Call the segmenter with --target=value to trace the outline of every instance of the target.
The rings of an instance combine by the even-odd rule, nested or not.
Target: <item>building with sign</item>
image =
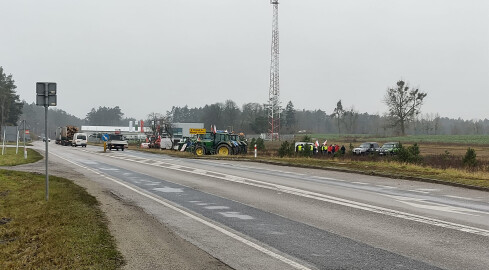
[[[100,140],[102,134],[107,133],[113,134],[118,133],[123,135],[127,138],[131,140],[142,140],[146,139],[146,135],[152,134],[151,124],[143,127],[143,131],[141,132],[140,128],[129,126],[123,126],[125,127],[117,126],[81,126],[81,132],[89,134],[92,139],[90,140]],[[173,123],[173,138],[178,141],[185,137],[191,137],[190,129],[204,129],[204,123]],[[162,133],[163,137],[166,136]]]

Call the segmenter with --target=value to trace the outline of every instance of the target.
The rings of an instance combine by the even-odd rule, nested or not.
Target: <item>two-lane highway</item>
[[[134,151],[115,151],[103,153],[100,147],[74,148],[50,144],[50,159],[59,166],[78,171],[135,204],[192,243],[227,264],[237,269],[489,269],[489,195],[485,192],[433,184],[352,174],[251,163],[195,159],[183,159]]]

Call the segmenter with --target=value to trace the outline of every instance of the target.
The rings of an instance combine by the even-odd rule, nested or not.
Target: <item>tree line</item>
[[[386,106],[386,113],[382,115],[378,114],[361,113],[352,105],[348,107],[344,105],[342,100],[338,101],[335,108],[325,108],[313,110],[297,110],[290,100],[281,113],[280,134],[310,133],[367,134],[383,136],[415,134],[438,135],[489,135],[489,119],[475,120],[451,119],[435,114],[421,114],[421,107],[427,94],[416,88],[411,88],[408,83],[401,80],[397,82],[395,86],[387,88],[383,101]],[[267,109],[263,104],[255,103],[246,103],[241,106],[229,99],[224,101],[191,108],[186,105],[182,107],[176,106],[165,112],[150,112],[146,118],[146,126],[156,126],[156,122],[164,122],[168,128],[170,123],[204,123],[206,129],[215,124],[218,129],[254,134],[266,133],[268,129],[268,116]],[[0,126],[19,124],[19,120],[25,119],[29,128],[35,134],[44,134],[44,108],[21,101],[15,91],[16,87],[12,75],[6,75],[0,66]],[[54,130],[59,126],[72,125],[79,126],[83,125],[104,126],[128,126],[130,121],[137,121],[133,118],[125,117],[120,106],[110,107],[100,106],[89,111],[84,118],[79,118],[63,110],[49,107],[48,136],[54,136]]]
[[[313,133],[342,134],[367,134],[383,136],[401,135],[401,131],[392,125],[392,121],[388,115],[360,113],[352,106],[345,108],[338,114],[338,107],[343,107],[343,101],[338,101],[337,107],[329,109],[329,112],[321,109],[311,110],[295,110],[293,103],[289,100],[281,116],[281,134],[291,134],[300,132]],[[268,128],[267,112],[263,105],[256,103],[246,103],[240,107],[232,100],[223,101],[201,107],[190,108],[186,106],[180,107],[176,106],[164,113],[151,113],[144,119],[147,127],[156,120],[165,119],[165,121],[190,123],[194,122],[203,123],[206,128],[216,124],[217,128],[248,134],[255,134],[266,133]],[[489,135],[489,119],[477,120],[452,119],[435,114],[419,114],[405,126],[405,134],[415,135]],[[112,108],[102,107],[94,108],[82,119],[72,115],[63,110],[49,108],[49,136],[54,136],[54,131],[57,126],[72,125],[78,126],[87,125],[128,126],[130,121],[137,121],[133,118],[126,118],[118,106]],[[27,119],[27,124],[35,134],[42,134],[44,129],[44,108],[31,104],[23,103],[22,114],[16,119]],[[9,124],[15,125],[15,121]]]

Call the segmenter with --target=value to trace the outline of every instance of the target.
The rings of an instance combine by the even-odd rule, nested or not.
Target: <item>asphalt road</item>
[[[68,170],[76,170],[135,204],[177,234],[221,261],[236,269],[489,269],[489,193],[435,184],[319,170],[294,168],[254,163],[185,159],[132,151],[115,151],[104,153],[100,147],[77,148],[60,146],[50,143],[50,159],[57,166],[64,166]],[[44,144],[35,144],[36,148],[43,149]]]

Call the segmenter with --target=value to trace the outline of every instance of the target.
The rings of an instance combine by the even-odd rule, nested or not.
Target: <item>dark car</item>
[[[43,142],[46,142],[46,137],[43,137]],[[50,138],[47,138],[48,142],[50,142]]]
[[[373,154],[379,151],[380,148],[378,143],[374,142],[364,142],[366,143],[362,143],[359,147],[353,149],[353,153],[358,155]]]
[[[399,143],[397,142],[387,142],[380,148],[379,152],[379,155],[394,155],[398,153],[399,149]]]

